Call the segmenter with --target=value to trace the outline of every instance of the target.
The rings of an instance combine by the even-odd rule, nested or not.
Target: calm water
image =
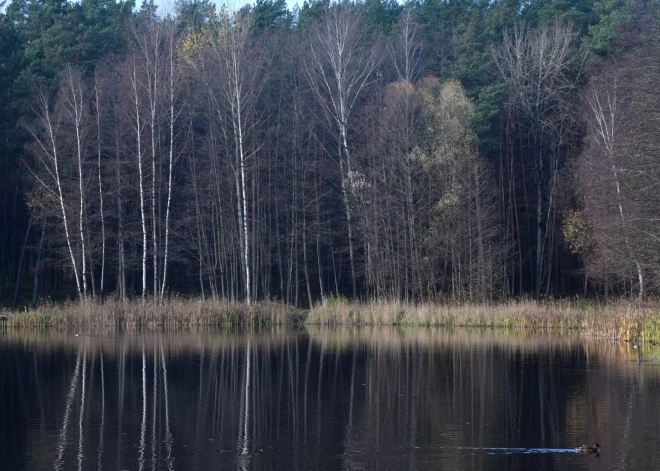
[[[103,331],[42,333],[6,330],[0,333],[0,469],[107,469],[111,470],[192,469],[504,469],[660,469],[660,355],[652,350],[643,351],[641,364],[630,345],[547,334],[483,331],[376,328],[332,329],[311,328],[307,330],[255,332],[114,332]],[[601,456],[575,454],[573,448],[599,441]]]

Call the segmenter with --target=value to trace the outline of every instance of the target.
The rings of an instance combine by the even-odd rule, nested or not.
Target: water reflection
[[[521,332],[375,328],[335,329],[311,328],[304,330],[217,332],[90,331],[81,334],[8,331],[0,336],[0,423],[0,469],[202,469],[225,467],[245,469],[378,468],[499,469],[503,468],[574,469],[654,468],[660,460],[655,440],[660,432],[660,357],[655,350],[644,350],[641,364],[629,344],[579,339],[564,335]],[[575,454],[575,447],[600,441],[601,457]]]

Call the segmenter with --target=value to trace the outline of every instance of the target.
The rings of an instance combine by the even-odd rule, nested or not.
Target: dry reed
[[[563,300],[538,303],[530,300],[504,302],[490,305],[478,304],[379,302],[352,302],[335,298],[326,300],[325,305],[318,304],[306,313],[281,303],[271,302],[260,302],[251,306],[241,303],[172,297],[164,300],[153,299],[121,301],[110,299],[103,302],[92,300],[60,304],[44,303],[35,308],[17,312],[7,316],[6,325],[16,327],[129,326],[158,326],[171,327],[217,325],[287,325],[305,323],[309,325],[349,325],[458,326],[521,329],[571,329],[589,337],[606,338],[619,340],[660,342],[660,305],[653,303],[644,304],[621,301],[605,303],[589,303],[582,301]]]
[[[304,318],[300,312],[285,304],[272,302],[260,302],[250,306],[243,303],[233,303],[223,300],[218,301],[172,297],[161,300],[153,298],[122,301],[111,299],[101,302],[97,300],[87,300],[80,302],[69,302],[61,304],[44,303],[34,308],[16,312],[8,317],[8,326],[19,327],[57,327],[90,326],[154,326],[175,327],[201,325],[280,325],[303,322]]]
[[[451,304],[388,302],[355,303],[342,300],[330,300],[324,305],[317,305],[308,313],[307,324],[332,325],[400,325],[485,327],[533,329],[537,328],[574,329],[587,336],[632,341],[643,341],[660,342],[660,306],[656,304],[635,304],[622,301],[601,304],[566,300],[537,303],[531,300],[504,302],[491,305],[481,304]]]

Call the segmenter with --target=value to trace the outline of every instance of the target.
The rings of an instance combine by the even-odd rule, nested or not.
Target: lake
[[[660,355],[657,350],[641,349],[641,363],[632,345],[549,332],[411,328],[323,328],[314,326],[300,329],[163,331],[155,330],[102,330],[40,332],[7,329],[0,332],[0,469],[24,470],[279,469],[660,469]],[[600,454],[576,454],[575,447],[600,442]]]

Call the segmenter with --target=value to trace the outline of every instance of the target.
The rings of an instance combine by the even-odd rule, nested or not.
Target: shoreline
[[[519,329],[550,329],[569,330],[590,337],[623,341],[660,343],[660,303],[634,303],[618,300],[605,303],[565,300],[536,302],[528,300],[503,302],[491,304],[455,303],[354,302],[333,298],[327,299],[325,305],[318,304],[308,311],[272,301],[261,301],[249,306],[244,303],[234,303],[224,300],[206,300],[174,297],[160,300],[152,298],[121,301],[111,299],[57,304],[47,303],[11,313],[4,312],[0,327],[19,328],[63,328],[89,326],[105,326],[109,327],[138,326],[171,327],[246,325],[257,326],[311,325],[332,326],[386,326],[461,327]]]

